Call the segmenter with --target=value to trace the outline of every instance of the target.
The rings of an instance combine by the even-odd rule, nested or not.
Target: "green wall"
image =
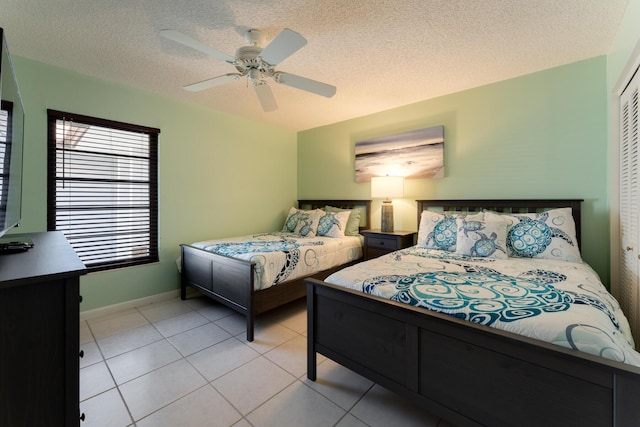
[[[354,182],[354,145],[357,140],[438,125],[445,125],[445,177],[441,179],[405,180],[405,198],[394,202],[397,229],[417,230],[416,199],[425,198],[583,198],[583,258],[598,272],[606,284],[609,277],[609,213],[607,195],[608,184],[607,95],[606,57],[602,56],[378,113],[298,133],[298,197],[306,198],[370,198],[370,184]],[[379,200],[373,207],[373,225],[379,224]]]
[[[159,128],[159,209],[160,263],[91,274],[81,277],[82,311],[174,290],[180,285],[175,261],[179,254],[179,244],[216,237],[226,237],[276,229],[280,227],[288,210],[296,202],[296,133],[279,128],[204,109],[135,89],[91,78],[16,56],[14,63],[26,111],[23,220],[20,228],[14,230],[12,234],[46,230],[46,109],[53,109]]]

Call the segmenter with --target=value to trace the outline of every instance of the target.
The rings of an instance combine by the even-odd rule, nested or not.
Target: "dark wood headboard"
[[[484,200],[479,199],[475,200],[417,200],[417,205],[418,227],[419,227],[421,215],[424,210],[433,210],[433,208],[445,211],[474,212],[481,211],[485,209],[499,212],[512,213],[534,213],[557,208],[571,208],[576,230],[576,236],[578,243],[578,247],[581,247],[581,203],[584,199],[549,199],[545,200],[531,199],[488,199]]]
[[[328,205],[329,206],[345,209],[357,209],[361,211],[361,215],[360,230],[371,229],[371,200],[298,200],[298,207],[301,209],[321,209]]]

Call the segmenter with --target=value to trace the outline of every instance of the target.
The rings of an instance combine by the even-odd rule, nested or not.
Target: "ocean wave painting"
[[[368,182],[374,176],[383,176],[387,175],[402,176],[409,179],[416,178],[439,178],[444,177],[444,126],[436,126],[402,133],[359,141],[355,142],[355,182]]]

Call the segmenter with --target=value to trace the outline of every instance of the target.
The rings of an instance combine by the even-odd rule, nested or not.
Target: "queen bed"
[[[417,245],[342,270],[322,280],[307,279],[308,331],[308,379],[316,380],[316,358],[319,353],[404,396],[459,426],[637,426],[640,422],[640,354],[635,351],[626,319],[595,273],[580,258],[580,200],[494,200],[426,201],[418,201],[419,234]]]
[[[254,340],[254,316],[305,296],[306,292],[304,279],[310,277],[322,279],[339,269],[358,261],[362,258],[362,236],[358,235],[359,230],[370,227],[370,200],[298,200],[298,209],[291,208],[282,231],[198,242],[181,245],[180,269],[181,277],[181,299],[187,299],[187,287],[191,286],[206,296],[225,305],[246,316],[246,337],[249,342]],[[321,212],[332,213],[327,216]],[[330,218],[330,222],[324,220]]]

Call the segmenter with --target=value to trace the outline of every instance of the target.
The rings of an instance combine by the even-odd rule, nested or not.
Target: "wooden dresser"
[[[79,294],[79,276],[86,273],[85,267],[61,232],[45,232],[19,235],[33,240],[34,247],[25,252],[0,255],[0,426],[76,426],[80,425],[79,402],[79,305],[81,298]]]

